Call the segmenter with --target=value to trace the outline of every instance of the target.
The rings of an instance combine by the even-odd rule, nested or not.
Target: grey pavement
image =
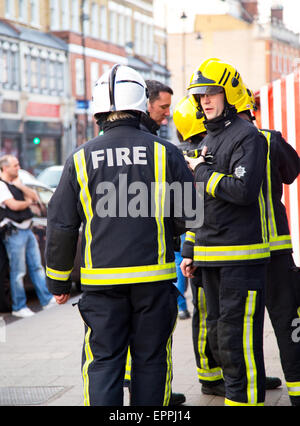
[[[79,298],[79,294],[74,294],[71,299],[66,305],[53,307],[47,310],[42,311],[35,305],[36,314],[32,317],[24,319],[13,319],[10,314],[0,314],[4,320],[6,326],[0,320],[0,405],[78,406],[83,406],[83,399],[82,382],[80,369],[82,344],[84,336],[83,324],[77,308],[72,306]],[[191,319],[183,320],[178,319],[176,328],[174,333],[173,358],[174,377],[173,382],[173,392],[185,393],[186,399],[185,406],[223,406],[224,398],[208,396],[201,393],[201,386],[198,382],[192,344]],[[265,406],[289,406],[290,404],[280,363],[277,345],[269,319],[266,314],[264,338],[265,360],[267,375],[280,377],[283,384],[280,388],[267,392]],[[186,295],[189,309],[192,313],[191,294],[189,289]],[[124,389],[124,405],[128,405],[128,390]]]

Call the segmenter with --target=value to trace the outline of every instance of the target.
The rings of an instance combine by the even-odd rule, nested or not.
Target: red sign
[[[29,102],[27,106],[26,113],[27,116],[42,117],[55,118],[59,118],[60,116],[60,105],[54,104],[46,104],[31,102]]]

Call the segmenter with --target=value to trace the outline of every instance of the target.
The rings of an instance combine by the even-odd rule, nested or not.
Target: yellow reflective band
[[[254,355],[253,340],[253,318],[255,313],[256,305],[256,301],[257,291],[248,291],[248,295],[246,301],[244,318],[243,333],[243,344],[244,358],[246,367],[247,383],[247,396],[249,404],[257,404],[257,371],[255,359]]]
[[[198,375],[198,379],[212,382],[213,381],[222,380],[223,378],[222,369],[217,367],[216,368],[210,369],[203,369],[197,368]]]
[[[186,235],[185,241],[188,241],[194,244],[195,242],[195,233],[190,231],[188,231],[187,230]]]
[[[206,300],[203,288],[199,287],[198,290],[198,304],[199,320],[199,324],[198,347],[198,352],[202,369],[209,370],[209,366],[208,359],[205,353],[206,346],[207,340],[207,330],[206,323],[207,311]]]
[[[262,241],[267,244],[268,240],[267,221],[266,212],[266,208],[264,199],[263,194],[262,187],[259,194],[259,203],[260,213],[261,223],[262,237]]]
[[[267,258],[270,256],[270,252],[269,243],[263,243],[259,244],[248,245],[230,246],[194,246],[194,260],[197,261],[214,262],[218,261],[239,260],[247,260]]]
[[[267,163],[266,167],[267,185],[267,196],[268,218],[268,226],[269,230],[270,238],[277,236],[277,229],[275,217],[274,208],[272,197],[272,192],[271,169],[270,152],[271,146],[271,132],[265,131],[261,131],[261,132],[265,137],[267,141],[268,146]]]
[[[85,337],[85,344],[84,348],[85,354],[85,362],[82,369],[82,373],[84,385],[84,406],[90,406],[89,387],[89,379],[88,370],[91,363],[93,362],[94,358],[91,349],[90,344],[90,340],[91,330],[88,326],[87,331]]]
[[[124,375],[125,380],[131,380],[131,357],[130,348],[128,348],[128,350],[126,362],[125,373],[125,377]]]
[[[270,237],[270,250],[272,251],[288,249],[292,249],[292,243],[291,236],[289,235],[282,235],[278,236],[278,235],[274,237]]]
[[[62,271],[51,269],[53,268],[46,267],[46,274],[48,278],[59,281],[68,281],[68,279],[69,279],[73,269],[72,269],[68,271]]]
[[[165,204],[166,186],[166,148],[162,145],[157,142],[154,142],[154,159],[155,181],[155,217],[157,225],[158,239],[158,264],[164,264],[166,259],[166,245],[165,238],[164,215]]]
[[[93,217],[92,203],[88,185],[88,177],[87,173],[84,149],[82,149],[76,153],[75,153],[73,157],[78,181],[80,188],[80,199],[84,212],[86,220],[85,229],[85,256],[84,258],[86,267],[92,267],[91,247],[92,239],[91,228],[91,224]]]
[[[215,197],[215,191],[217,186],[220,181],[225,175],[217,172],[213,172],[209,179],[207,183],[206,190],[206,192],[214,197]]]
[[[226,398],[225,397],[224,404],[224,405],[229,406],[264,406],[264,403],[244,403],[232,401]]]
[[[288,391],[288,394],[291,396],[300,396],[300,382],[286,382],[287,387]]]
[[[174,262],[162,265],[151,265],[130,267],[112,268],[81,268],[81,285],[111,285],[130,284],[168,280],[176,279],[176,266]]]
[[[167,358],[166,356],[167,367],[166,380],[164,396],[163,406],[168,406],[169,404],[170,399],[172,391],[172,375],[173,371],[172,358],[172,338],[177,322],[177,315],[176,318],[173,329],[171,333],[167,342],[166,350]],[[178,307],[177,310],[178,312]]]

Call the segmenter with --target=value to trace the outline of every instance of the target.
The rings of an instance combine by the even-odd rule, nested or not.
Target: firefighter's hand
[[[201,151],[201,155],[197,158],[193,158],[186,156],[185,155],[185,159],[190,169],[193,171],[195,170],[196,166],[200,164],[205,162],[205,156],[207,153],[208,149],[205,145]]]
[[[194,278],[194,276],[193,274],[197,268],[198,267],[193,266],[193,259],[188,258],[184,258],[182,262],[181,263],[180,267],[183,274],[186,278]]]
[[[57,304],[61,305],[66,303],[69,299],[70,298],[70,294],[63,294],[59,295],[54,295],[55,301],[56,299]]]

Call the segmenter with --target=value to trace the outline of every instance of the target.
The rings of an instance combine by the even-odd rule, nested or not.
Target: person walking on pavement
[[[3,241],[8,256],[10,271],[10,284],[12,303],[12,316],[27,318],[35,314],[28,308],[25,290],[23,280],[26,273],[26,264],[31,279],[40,302],[43,308],[51,307],[55,302],[54,298],[48,290],[46,286],[45,272],[41,262],[41,257],[37,241],[33,233],[30,229],[33,215],[29,207],[34,203],[38,201],[38,195],[31,189],[21,183],[18,174],[20,168],[18,159],[10,155],[7,155],[0,158],[0,168],[1,172],[0,187],[0,203],[2,219],[0,225],[2,229]]]
[[[127,351],[130,345],[132,360],[131,393],[131,405],[168,405],[171,392],[172,366],[171,352],[173,331],[177,317],[176,289],[172,282],[176,277],[173,246],[173,237],[185,232],[185,215],[175,221],[173,215],[166,217],[164,213],[167,184],[174,181],[185,182],[191,191],[191,198],[195,197],[193,178],[177,148],[170,143],[140,129],[140,117],[147,111],[147,93],[145,81],[134,69],[120,65],[116,65],[99,79],[93,93],[94,114],[104,133],[81,146],[66,161],[61,180],[49,204],[46,246],[47,276],[48,286],[59,304],[67,303],[71,285],[70,276],[74,261],[79,229],[83,223],[81,283],[83,294],[79,302],[79,309],[85,324],[82,366],[85,405],[123,405],[123,384]],[[133,197],[140,190],[146,197]]]
[[[197,272],[196,276],[190,279],[194,308],[193,313],[192,326],[193,346],[197,368],[198,380],[202,385],[201,389],[204,394],[210,395],[225,396],[225,390],[223,376],[221,367],[217,365],[211,351],[207,337],[207,328],[206,323],[207,311],[206,300],[202,284],[201,268],[197,268]],[[203,139],[207,133],[203,122],[205,117],[197,118],[199,112],[192,98],[185,97],[175,106],[173,117],[174,123],[184,142],[184,151],[188,156],[198,155],[201,151],[203,147]],[[188,231],[182,250],[182,257],[193,259],[193,253],[195,241],[195,232]],[[266,377],[266,390],[275,389],[281,385],[281,380],[277,377]],[[250,99],[246,98],[242,104],[238,107],[238,112],[251,108],[252,103]],[[209,161],[208,155],[206,158]]]
[[[203,286],[207,303],[207,324],[209,344],[217,364],[221,366],[225,384],[225,405],[236,406],[250,406],[263,405],[265,397],[265,372],[263,352],[264,295],[266,271],[266,264],[270,256],[263,190],[267,156],[267,144],[265,138],[254,126],[237,116],[235,105],[246,95],[240,73],[230,64],[215,60],[207,60],[194,74],[188,89],[189,95],[193,95],[198,106],[205,116],[205,125],[208,134],[205,139],[205,145],[198,159],[186,158],[195,175],[195,182],[204,182],[205,194],[204,207],[205,213],[203,226],[196,230],[193,265],[189,265],[190,259],[183,259],[182,268],[186,276],[190,276],[198,265],[202,270]],[[207,163],[205,157],[209,151],[213,160]]]

